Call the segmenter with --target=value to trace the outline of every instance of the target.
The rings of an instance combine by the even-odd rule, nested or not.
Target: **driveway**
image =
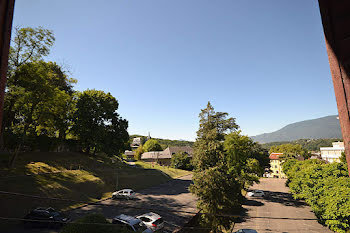
[[[125,214],[134,216],[149,212],[151,210],[161,215],[165,222],[164,232],[171,232],[183,224],[197,211],[196,206],[196,198],[187,190],[192,181],[192,175],[188,175],[177,179],[172,180],[166,183],[143,190],[137,193],[136,200],[113,200],[109,199],[98,203],[95,205],[89,205],[82,208],[76,209],[70,212],[70,217],[74,220],[87,214],[96,213],[102,213],[107,219],[112,220],[116,215]],[[59,230],[45,229],[25,229],[21,227],[17,227],[10,233],[57,233]]]
[[[252,190],[263,190],[266,196],[261,198],[247,197],[247,202],[243,206],[245,210],[244,214],[245,216],[241,223],[236,223],[235,230],[242,229],[254,229],[259,232],[313,232],[317,233],[326,232],[332,232],[327,228],[318,223],[315,216],[310,207],[303,202],[294,200],[292,196],[289,192],[289,188],[285,186],[285,179],[269,178],[264,178],[260,180],[260,184],[256,184],[251,187]]]

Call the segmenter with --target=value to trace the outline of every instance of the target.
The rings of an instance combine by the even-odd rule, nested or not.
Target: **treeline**
[[[301,139],[293,141],[287,142],[289,141],[274,142],[262,144],[263,147],[268,150],[273,146],[278,146],[283,144],[287,144],[300,145],[304,148],[309,151],[319,151],[320,149],[320,147],[332,147],[332,142],[341,141],[343,140],[341,139],[334,138],[332,139]]]
[[[13,165],[19,152],[41,150],[56,150],[60,147],[67,147],[73,150],[78,150],[93,154],[102,153],[109,155],[119,154],[124,149],[129,137],[127,132],[128,122],[120,117],[117,111],[119,103],[110,93],[97,90],[88,90],[81,92],[74,90],[73,86],[77,81],[69,77],[69,72],[55,62],[49,61],[44,61],[54,43],[55,39],[52,31],[40,27],[38,28],[15,28],[14,34],[10,49],[4,111],[3,130],[1,136],[1,148],[13,152],[8,165]]]
[[[283,165],[283,171],[288,177],[287,184],[296,199],[303,199],[312,209],[319,220],[319,222],[329,227],[332,231],[339,232],[347,232],[350,228],[350,180],[348,174],[347,165],[345,160],[345,156],[341,157],[342,163],[335,163],[327,164],[323,161],[317,160],[298,161],[294,159],[287,160]]]
[[[167,139],[153,138],[156,139],[161,146],[163,150],[170,146],[188,146],[193,147],[194,143],[195,142],[190,141],[174,140]],[[133,138],[140,137],[144,139],[141,141],[146,141],[147,136],[137,135],[130,135],[131,143]]]

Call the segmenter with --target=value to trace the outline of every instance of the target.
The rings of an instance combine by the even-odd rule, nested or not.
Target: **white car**
[[[122,198],[129,199],[127,200],[135,198],[135,192],[131,189],[125,189],[117,191],[113,193],[112,194],[112,199]]]
[[[142,223],[142,221],[134,217],[122,214],[113,218],[112,223],[117,225],[121,228],[130,230],[134,232],[150,233],[154,232],[151,229],[147,228],[147,226],[146,225]]]
[[[161,229],[164,228],[164,221],[161,216],[155,213],[151,212],[136,217],[136,218],[141,220],[147,227],[153,231],[156,231]]]
[[[253,190],[255,191],[251,191],[247,193],[248,196],[253,197],[264,197],[265,195],[263,191],[259,190]]]

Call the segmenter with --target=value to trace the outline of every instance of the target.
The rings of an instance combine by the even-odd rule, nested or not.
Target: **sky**
[[[216,111],[225,112],[235,118],[243,134],[251,136],[274,131],[290,123],[336,114],[337,110],[318,5],[316,0],[168,0],[105,0],[97,1],[75,0],[16,0],[13,26],[30,27],[43,27],[54,31],[56,41],[47,60],[54,61],[69,68],[71,77],[77,79],[76,90],[96,89],[111,93],[119,102],[118,114],[129,121],[129,134],[151,135],[156,138],[195,140],[199,124],[198,115],[210,100]]]

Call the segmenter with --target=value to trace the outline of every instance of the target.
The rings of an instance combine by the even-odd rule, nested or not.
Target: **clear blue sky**
[[[152,137],[194,140],[198,126],[198,113],[210,100],[217,111],[227,112],[236,119],[244,134],[252,136],[260,133],[271,132],[293,122],[320,117],[337,113],[336,105],[317,1],[313,0],[170,0],[107,0],[97,1],[75,0],[16,0],[14,25],[35,27],[40,26],[53,30],[56,37],[56,42],[48,59],[69,65],[74,78],[78,79],[77,90],[98,89],[110,92],[117,98],[120,104],[119,114],[129,121],[129,133],[147,134],[150,130]]]

